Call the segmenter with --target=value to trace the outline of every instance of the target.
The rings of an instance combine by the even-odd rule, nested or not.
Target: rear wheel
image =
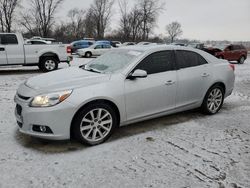
[[[86,52],[85,55],[86,58],[88,58],[92,57],[92,53],[90,52]]]
[[[108,105],[106,104],[94,104],[88,106],[79,112],[76,117],[73,123],[73,134],[76,139],[80,142],[84,144],[91,145],[91,146],[100,144],[106,141],[111,135],[115,129],[118,125],[118,123],[115,111]]]
[[[222,106],[224,101],[224,90],[220,85],[216,85],[209,89],[203,101],[202,107],[201,107],[203,112],[206,114],[212,115],[218,113]]]
[[[46,57],[42,58],[40,62],[38,67],[40,67],[38,68],[44,72],[48,72],[53,71],[58,69],[58,64],[59,64],[58,60],[54,57]]]
[[[238,61],[239,64],[244,64],[245,60],[245,57],[243,55]]]

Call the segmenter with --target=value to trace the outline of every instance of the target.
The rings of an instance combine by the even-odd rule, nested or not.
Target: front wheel
[[[238,61],[239,64],[244,64],[245,58],[243,55]]]
[[[75,138],[80,142],[84,144],[91,145],[91,146],[100,144],[106,141],[111,135],[115,129],[118,125],[118,123],[115,111],[108,105],[106,104],[94,104],[88,106],[79,112],[76,117],[73,123],[73,130],[72,130]]]
[[[38,67],[40,67],[38,68],[44,72],[48,72],[53,71],[58,69],[58,65],[59,63],[57,59],[53,57],[47,57],[43,58],[40,62]]]
[[[203,101],[202,107],[201,107],[203,112],[206,114],[212,115],[218,113],[222,106],[224,101],[224,90],[220,85],[216,85],[209,89]]]

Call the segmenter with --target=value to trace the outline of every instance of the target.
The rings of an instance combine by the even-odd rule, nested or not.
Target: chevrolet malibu
[[[69,68],[37,76],[29,79],[20,86],[15,97],[16,107],[15,113],[20,132],[29,135],[46,139],[60,140],[69,139],[73,137],[83,144],[94,145],[102,143],[108,139],[117,127],[191,109],[200,108],[204,113],[212,115],[217,113],[221,108],[223,104],[224,98],[228,97],[233,91],[235,78],[234,71],[234,65],[229,64],[226,60],[218,59],[207,53],[196,49],[178,46],[154,45],[156,46],[140,46],[126,47],[119,49],[115,49],[83,66]]]

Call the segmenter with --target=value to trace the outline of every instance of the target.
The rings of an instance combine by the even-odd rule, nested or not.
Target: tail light
[[[235,71],[235,65],[231,64],[228,65],[232,68],[233,71]]]
[[[67,53],[70,53],[71,55],[71,46],[67,46]]]

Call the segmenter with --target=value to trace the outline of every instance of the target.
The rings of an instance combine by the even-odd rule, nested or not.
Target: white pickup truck
[[[47,44],[39,45],[29,44],[25,44],[22,34],[6,33],[0,33],[0,66],[20,65],[27,66],[38,66],[41,71],[47,72],[52,71],[57,69],[60,62],[65,62],[70,63],[71,58],[68,54],[68,46],[64,44],[51,44],[45,45]]]

